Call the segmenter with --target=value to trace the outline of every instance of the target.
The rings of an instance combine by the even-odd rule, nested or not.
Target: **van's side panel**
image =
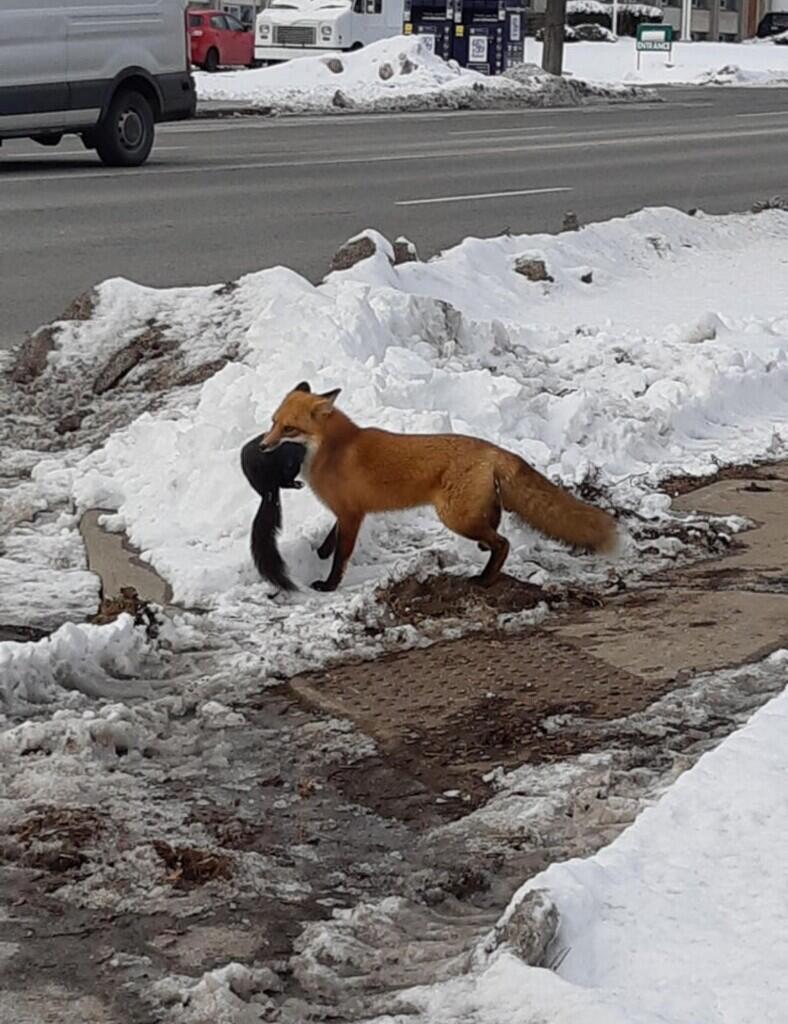
[[[119,83],[133,75],[146,80],[155,99],[154,114],[158,121],[184,118],[193,115],[196,101],[189,65],[185,16],[186,0],[0,0],[0,136],[34,134],[39,130],[84,130],[93,128],[105,112]]]
[[[97,117],[106,104],[117,77],[130,69],[143,69],[156,84],[164,116],[172,112],[173,103],[180,103],[186,112],[190,103],[183,84],[191,85],[188,75],[188,63],[184,0],[101,0],[72,0],[67,6],[67,70],[73,98],[72,109],[95,111]],[[173,78],[177,78],[177,88],[172,90]]]
[[[27,128],[58,129],[64,122],[68,99],[65,37],[66,21],[59,2],[31,2],[27,0],[0,0],[0,132],[12,132]]]

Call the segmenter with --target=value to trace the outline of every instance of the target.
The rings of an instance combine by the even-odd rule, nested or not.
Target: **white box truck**
[[[195,109],[195,91],[190,72],[184,0],[0,0],[0,140],[25,136],[47,146],[57,145],[65,133],[78,134],[88,149],[95,149],[105,164],[134,167],[146,161],[154,141],[155,123],[192,117]]]
[[[355,50],[378,40],[400,34],[403,30],[403,0],[272,0],[269,6],[259,14],[256,21],[255,44],[255,60],[264,63],[282,61],[301,56],[313,56],[322,52]]]

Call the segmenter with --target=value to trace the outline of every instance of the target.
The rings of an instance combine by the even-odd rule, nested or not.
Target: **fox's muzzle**
[[[277,437],[273,436],[273,432],[269,432],[260,439],[259,446],[262,451],[269,451],[274,449],[282,443],[283,439],[281,436]]]

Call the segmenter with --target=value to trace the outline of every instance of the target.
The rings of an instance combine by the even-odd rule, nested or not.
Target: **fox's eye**
[[[285,427],[282,431],[283,435],[291,436],[295,434],[296,432],[295,428],[291,427]]]

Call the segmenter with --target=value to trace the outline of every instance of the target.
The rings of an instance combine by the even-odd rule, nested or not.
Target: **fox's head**
[[[305,381],[298,384],[284,399],[273,415],[271,428],[260,442],[261,447],[269,450],[276,447],[284,441],[293,441],[308,445],[317,443],[324,432],[326,419],[333,410],[335,400],[340,392],[339,388],[320,394],[312,394],[309,383]]]

